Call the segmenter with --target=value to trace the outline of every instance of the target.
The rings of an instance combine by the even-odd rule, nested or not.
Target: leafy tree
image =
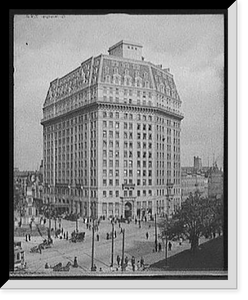
[[[199,193],[197,191],[194,195],[190,194],[189,198],[185,200],[182,204],[180,209],[176,211],[174,215],[169,219],[163,219],[159,225],[162,236],[166,234],[168,239],[178,238],[182,236],[189,240],[191,246],[191,250],[197,249],[199,244],[199,238],[202,236],[209,236],[217,231],[220,232],[223,225],[223,201],[216,199],[201,198]]]

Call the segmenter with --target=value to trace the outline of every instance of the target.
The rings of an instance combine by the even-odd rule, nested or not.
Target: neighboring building
[[[185,201],[191,193],[193,194],[197,191],[200,193],[201,197],[207,197],[216,198],[214,197],[220,198],[223,194],[223,171],[218,168],[215,162],[212,167],[203,167],[201,164],[201,159],[198,157],[194,157],[194,167],[182,167],[181,172],[181,180],[182,184],[181,189],[181,193],[182,201]]]
[[[184,201],[188,198],[191,193],[193,194],[196,192],[200,193],[201,197],[207,197],[208,195],[208,177],[203,173],[198,172],[192,173],[182,172],[181,179],[181,193],[182,201]]]
[[[142,46],[136,43],[121,41],[109,48],[109,55],[101,55],[90,58],[68,74],[51,82],[43,108],[43,150],[44,202],[51,205],[60,213],[66,211],[79,213],[83,216],[142,216],[146,214],[163,213],[169,213],[173,211],[175,206],[179,206],[181,200],[180,127],[183,117],[180,111],[181,103],[174,80],[173,76],[169,71],[144,60],[142,56]],[[169,196],[171,205],[166,202]]]
[[[214,167],[210,169],[209,176],[209,177],[208,196],[211,198],[221,198],[223,195],[223,171],[218,168],[216,164],[215,165]]]
[[[14,188],[18,188],[20,195],[18,210],[20,210],[20,220],[22,225],[26,225],[29,224],[32,218],[38,220],[39,214],[42,207],[43,201],[43,189],[42,174],[38,171],[20,171],[16,168],[14,171]]]

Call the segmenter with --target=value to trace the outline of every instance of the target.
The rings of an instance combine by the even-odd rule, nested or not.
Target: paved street
[[[30,249],[44,240],[41,236],[31,237],[31,242],[26,242],[24,237],[16,237],[15,241],[22,241],[22,246],[25,251],[27,266],[26,271],[31,274],[54,275],[80,276],[88,274],[92,275],[91,268],[92,246],[92,230],[87,229],[81,218],[78,222],[79,231],[84,231],[87,235],[83,242],[72,243],[65,239],[56,238],[52,235],[54,243],[51,248],[42,250],[42,253],[30,253]],[[133,273],[130,260],[133,255],[137,263],[143,255],[145,263],[149,265],[158,261],[166,257],[162,247],[162,252],[154,252],[155,238],[155,231],[154,222],[142,222],[140,229],[138,224],[132,222],[129,224],[125,223],[121,223],[121,227],[125,230],[125,254],[129,259],[129,264],[124,274]],[[96,274],[101,273],[107,274],[122,273],[120,269],[115,269],[118,267],[116,259],[117,255],[122,256],[122,239],[123,235],[120,232],[119,223],[115,224],[115,228],[117,235],[114,241],[114,267],[110,268],[111,258],[111,247],[112,243],[111,239],[107,240],[106,237],[107,232],[111,233],[111,224],[109,220],[105,220],[100,222],[99,230],[95,232],[95,241],[94,262],[97,268]],[[44,267],[47,262],[51,267],[61,262],[64,267],[69,262],[73,263],[77,256],[78,268],[70,267],[69,272],[54,272],[51,268],[47,269]],[[180,246],[178,242],[172,242],[172,250],[168,252],[168,257],[177,253],[190,247],[189,243],[185,242]],[[68,231],[70,237],[71,232],[76,228],[76,222],[62,220],[62,226],[65,232]],[[135,273],[143,273],[148,271],[140,271],[136,268]],[[96,241],[96,234],[99,234],[100,240]],[[52,221],[52,228],[55,227],[54,221]],[[148,232],[148,240],[146,237],[146,232]],[[101,267],[102,271],[99,271]]]

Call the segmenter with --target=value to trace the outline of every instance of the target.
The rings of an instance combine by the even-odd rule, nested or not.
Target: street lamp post
[[[49,196],[48,209],[49,224],[48,233],[48,240],[51,240],[51,207],[50,198]],[[51,186],[49,184],[48,187],[51,194],[51,188],[50,190]]]
[[[112,241],[111,256],[111,267],[113,267],[113,261],[114,257],[113,259],[114,255],[114,224],[113,220],[111,221],[112,225]]]
[[[156,212],[155,214],[155,250],[157,253],[157,227],[156,216]]]
[[[95,271],[94,264],[94,233],[95,229],[94,226],[94,217],[92,220],[92,250],[91,265],[91,271]]]
[[[165,265],[167,266],[168,250],[168,233],[167,235],[168,231],[168,217],[166,214],[166,224],[165,239],[165,243],[166,241],[165,246]]]
[[[122,246],[122,271],[124,271],[124,251],[125,245],[124,247],[125,239],[125,229],[122,230],[123,235]]]

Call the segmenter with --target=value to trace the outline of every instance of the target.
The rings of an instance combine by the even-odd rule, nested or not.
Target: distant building
[[[207,197],[216,198],[214,197],[220,198],[223,194],[223,171],[219,168],[215,162],[212,167],[208,167],[202,166],[200,157],[194,157],[194,167],[181,167],[181,198],[183,202],[189,197],[190,193],[194,194],[197,190],[200,193],[201,197]]]
[[[201,158],[197,156],[198,157],[194,156],[194,169],[197,170],[201,170],[202,168],[202,159]]]
[[[21,197],[20,200],[19,207],[22,211],[21,216],[21,224],[26,225],[30,223],[31,219],[34,219],[38,217],[43,204],[43,187],[42,174],[38,171],[20,171],[16,168],[14,171],[14,188],[18,188]]]
[[[211,168],[209,173],[208,180],[208,196],[211,198],[221,198],[223,195],[223,171],[218,168],[216,164],[215,166]]]
[[[184,201],[188,198],[191,193],[194,194],[195,192],[199,192],[202,198],[203,197],[207,197],[208,195],[208,179],[204,173],[188,172],[190,173],[184,172],[182,172],[181,179],[181,197],[182,201]]]

